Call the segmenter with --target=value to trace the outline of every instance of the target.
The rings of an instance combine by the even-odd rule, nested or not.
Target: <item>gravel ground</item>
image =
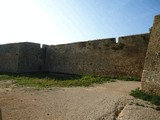
[[[17,87],[11,84],[10,80],[5,82],[0,81],[0,107],[2,110],[2,114],[3,120],[105,120],[109,120],[116,118],[121,111],[128,102],[132,97],[128,95],[130,91],[140,86],[140,82],[122,81],[107,83],[100,85],[95,85],[92,87],[83,87],[61,88],[55,88],[39,90],[36,90],[32,88],[21,87]]]

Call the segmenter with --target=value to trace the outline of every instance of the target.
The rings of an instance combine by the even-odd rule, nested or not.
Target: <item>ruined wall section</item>
[[[118,45],[115,41],[115,38],[98,40],[92,41],[84,42],[69,44],[54,46],[47,46],[46,49],[46,58],[45,71],[52,72],[64,73],[75,74],[87,74],[117,76],[134,76],[141,77],[146,52],[148,44],[149,36],[149,34],[140,34],[142,35],[137,35],[122,37],[119,38],[119,42]]]
[[[18,71],[19,73],[32,72],[37,72],[42,71],[43,61],[42,49],[40,48],[40,44],[35,43],[31,43],[25,42],[23,43],[19,43],[19,52],[18,67]]]
[[[150,40],[148,47],[147,53],[146,55],[145,64],[142,77],[142,82],[141,86],[143,91],[155,94],[160,95],[160,15],[156,16],[155,15],[154,24],[151,31]]]
[[[14,72],[17,72],[18,68],[18,64],[19,52],[19,44],[13,43],[14,44],[10,44],[0,45],[0,72],[12,72],[10,73]]]

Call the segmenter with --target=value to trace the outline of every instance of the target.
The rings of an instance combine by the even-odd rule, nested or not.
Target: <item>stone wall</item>
[[[18,68],[18,64],[19,52],[19,44],[15,44],[17,43],[13,44],[0,45],[0,72],[17,72]]]
[[[24,43],[19,43],[19,57],[18,68],[18,72],[37,72],[42,71],[43,62],[42,49],[40,48],[40,44],[34,43],[30,43],[26,42]]]
[[[154,24],[151,31],[150,40],[148,47],[147,53],[146,55],[145,64],[142,77],[142,82],[141,86],[143,91],[148,92],[155,94],[160,95],[160,14],[159,16],[155,16],[154,23]]]
[[[24,42],[25,43],[17,43],[2,45],[0,45],[0,72],[8,72],[15,73],[32,72],[36,72],[40,71],[43,64],[42,63],[43,60],[42,55],[42,51],[40,47],[40,44]]]
[[[40,49],[40,44],[24,42],[25,43],[20,43],[1,45],[0,48],[0,72],[11,72],[15,73],[36,72],[42,71],[51,72],[61,73],[76,74],[92,74],[97,75],[120,76],[134,76],[141,77],[142,72],[144,63],[145,56],[148,44],[149,34],[139,34],[141,35],[136,35],[121,37],[119,39],[119,43],[115,43],[115,38],[107,39],[102,39],[84,42],[52,46],[43,45]]]
[[[108,39],[104,39],[92,41],[76,43],[68,44],[53,46],[46,46],[46,50],[45,71],[50,72],[64,73],[75,74],[90,74],[99,75],[120,76],[134,76],[141,77],[142,72],[144,63],[145,56],[148,44],[149,38],[149,34],[139,34],[141,35],[136,35],[121,37],[119,39],[119,43],[115,43],[115,38]]]

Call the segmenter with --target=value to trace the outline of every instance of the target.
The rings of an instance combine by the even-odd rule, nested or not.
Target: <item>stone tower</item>
[[[142,78],[141,83],[142,81],[141,87],[142,91],[158,95],[160,95],[160,15],[156,15],[154,19],[154,23],[151,31],[149,45],[148,44],[148,49],[146,55],[145,61],[144,68],[142,76]]]

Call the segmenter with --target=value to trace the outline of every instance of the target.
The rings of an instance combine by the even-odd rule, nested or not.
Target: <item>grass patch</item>
[[[13,76],[5,75],[0,75],[0,80],[9,80],[13,79]]]
[[[82,76],[74,75],[70,75],[56,74],[42,73],[44,74],[35,73],[35,74],[17,75],[0,75],[0,80],[13,80],[18,85],[34,87],[39,88],[57,87],[69,87],[78,86],[82,86],[86,87],[96,83],[99,84],[101,84],[105,82],[113,82],[114,80],[108,77],[91,76],[89,75]]]
[[[105,82],[112,82],[117,80],[134,81],[140,81],[140,79],[135,77],[118,77],[100,76],[82,75],[73,75],[65,74],[41,73],[34,73],[30,74],[0,74],[0,80],[12,80],[18,85],[34,87],[42,88],[53,87],[67,87],[78,86],[82,86],[86,87],[91,85],[94,84],[101,84]]]
[[[26,86],[39,87],[66,87],[80,86],[84,86],[86,87],[91,85],[95,83],[99,83],[98,84],[111,81],[111,80],[106,78],[100,77],[86,76],[82,76],[84,77],[73,79],[74,78],[68,79],[58,79],[42,78],[44,79],[40,78],[35,78],[23,77],[23,78],[21,77],[17,79],[16,78],[16,83],[22,85]]]
[[[151,103],[156,105],[160,105],[160,96],[158,96],[147,93],[142,92],[139,88],[136,89],[131,91],[130,95],[136,98],[151,102]]]

